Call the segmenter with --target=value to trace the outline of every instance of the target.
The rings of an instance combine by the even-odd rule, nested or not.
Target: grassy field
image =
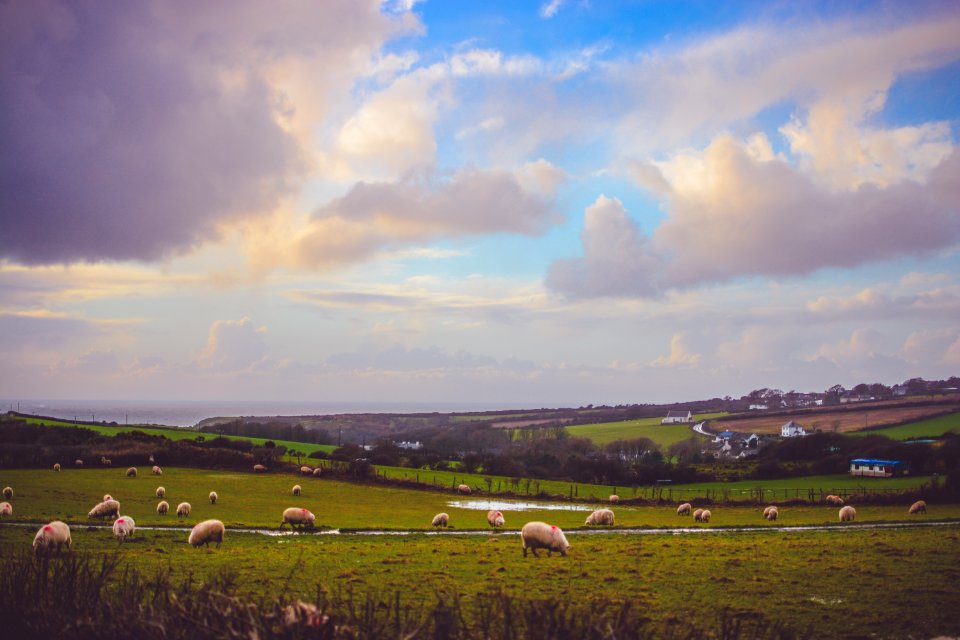
[[[949,432],[960,434],[960,412],[948,415],[924,420],[908,424],[874,430],[854,432],[850,434],[859,436],[868,435],[882,435],[895,440],[903,440],[921,438],[935,438]]]
[[[960,522],[942,527],[871,530],[836,526],[823,531],[777,530],[761,519],[759,508],[713,508],[712,535],[593,535],[576,530],[586,516],[585,511],[505,511],[509,530],[530,519],[543,519],[566,528],[572,548],[568,557],[523,558],[518,537],[509,533],[433,536],[425,532],[399,536],[268,536],[232,531],[220,550],[189,548],[184,530],[139,530],[134,540],[119,547],[108,530],[84,528],[86,510],[106,492],[112,492],[141,527],[162,522],[153,512],[156,477],[127,479],[118,470],[0,471],[0,483],[14,486],[15,518],[36,521],[60,518],[72,523],[75,554],[119,554],[124,561],[151,574],[162,569],[176,577],[202,579],[228,571],[243,591],[252,595],[313,599],[334,592],[401,597],[412,606],[456,594],[470,602],[476,595],[498,590],[519,598],[558,598],[586,606],[595,601],[629,602],[654,620],[695,620],[709,626],[723,605],[743,619],[778,620],[800,633],[810,629],[814,637],[863,638],[867,630],[882,630],[881,637],[929,637],[960,634],[954,603],[960,598]],[[173,502],[188,498],[195,510],[185,525],[214,516],[230,526],[276,526],[284,506],[302,505],[313,509],[321,522],[335,527],[425,529],[434,512],[446,510],[458,529],[486,529],[485,511],[452,507],[453,494],[382,488],[321,479],[303,479],[305,495],[295,500],[289,493],[294,476],[240,474],[170,468],[162,478]],[[673,508],[632,508],[616,507],[618,524],[633,526],[692,526],[692,519],[676,516]],[[793,507],[780,510],[783,525],[834,523],[837,511],[823,507]],[[0,524],[0,559],[29,547],[35,528]],[[858,508],[858,522],[906,520],[905,505]],[[933,505],[915,520],[960,519],[960,505]],[[722,531],[724,525],[759,525],[755,532]],[[218,506],[205,501],[211,488],[222,496]]]
[[[578,425],[566,427],[567,432],[573,436],[587,438],[600,446],[618,440],[624,440],[644,437],[650,439],[665,449],[672,444],[685,440],[691,437],[700,437],[692,431],[691,424],[680,424],[660,425],[661,417],[585,425]],[[696,422],[725,415],[719,414],[702,414],[693,417]]]

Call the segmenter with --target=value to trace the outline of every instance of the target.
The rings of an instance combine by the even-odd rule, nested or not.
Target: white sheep
[[[449,522],[449,517],[447,513],[439,513],[434,516],[432,523],[432,527],[447,527]]]
[[[136,467],[131,467],[127,469],[126,474],[127,477],[137,477],[138,472]]]
[[[218,499],[218,495],[216,491],[211,491],[208,497],[212,505],[213,504],[217,504]]]
[[[840,522],[851,522],[855,520],[856,514],[856,510],[851,506],[848,505],[841,508],[838,514]]]
[[[778,507],[772,505],[767,507],[766,507],[763,513],[763,517],[769,521],[773,521],[777,520],[778,516]]]
[[[314,471],[310,466],[304,465],[305,466],[301,466],[300,471],[303,475],[311,475]]]
[[[55,463],[53,466],[53,470],[58,473],[61,469],[61,467],[60,463]]]
[[[280,526],[281,529],[284,524],[290,524],[292,529],[307,527],[313,528],[315,521],[315,515],[306,508],[298,508],[292,507],[284,510],[283,515],[283,520]]]
[[[75,466],[78,467],[82,467],[83,465],[83,460],[78,458],[78,459],[75,460]]]
[[[11,503],[7,502],[2,502],[0,505],[0,516],[8,516],[13,514],[13,509]]]
[[[926,509],[927,505],[925,501],[919,500],[912,504],[908,511],[909,514],[926,513]]]
[[[489,525],[498,528],[504,526],[505,522],[504,516],[500,511],[496,510],[492,510],[487,512],[487,520]]]
[[[113,524],[113,532],[116,537],[121,545],[127,537],[133,537],[135,529],[135,523],[133,519],[128,516],[124,516],[116,519]]]
[[[69,526],[61,521],[54,521],[40,527],[33,542],[33,547],[36,555],[47,554],[55,550],[59,551],[65,545],[68,549],[72,546],[72,541]]]
[[[163,516],[167,515],[169,508],[169,503],[164,500],[159,502],[156,509],[159,516]]]
[[[177,505],[176,513],[178,517],[186,517],[190,515],[191,511],[191,507],[190,503],[184,502]]]
[[[268,471],[267,467],[261,464],[254,464],[253,469],[254,473],[263,473]]]
[[[163,486],[159,486],[156,490],[156,497],[159,498],[164,498],[165,496],[165,489]]]
[[[114,516],[119,516],[120,504],[118,501],[112,499],[108,499],[98,504],[88,513],[88,517],[93,518],[104,518]]]
[[[292,491],[292,495],[296,496],[300,496],[302,491],[301,485],[297,484],[293,486]]]
[[[155,465],[155,466],[152,467],[152,474],[160,476],[163,473],[161,467]]]
[[[698,509],[694,516],[696,522],[706,523],[710,521],[711,516],[711,512],[708,510],[704,510]]]
[[[613,494],[608,497],[609,502],[614,504],[619,503],[620,499],[620,498],[617,494]]]
[[[14,493],[13,489],[9,486],[5,486],[3,490],[3,497],[8,500],[12,499],[14,494]]]
[[[614,512],[609,509],[604,508],[593,511],[587,518],[584,525],[614,525]]]
[[[677,515],[689,515],[692,509],[692,505],[689,503],[684,503],[679,505],[677,509]]]
[[[314,469],[312,473],[314,477],[320,477],[322,474],[322,468],[318,466],[318,467]]]
[[[535,521],[526,523],[521,530],[523,557],[527,556],[528,549],[538,558],[537,549],[544,548],[548,550],[548,556],[552,555],[552,551],[557,551],[563,556],[567,556],[567,551],[571,548],[562,530],[554,525]]]
[[[107,458],[102,456],[101,459],[101,464],[104,466],[109,466],[113,465],[111,460]]]
[[[825,497],[825,501],[828,505],[833,506],[844,506],[844,500],[839,496],[830,494]]]
[[[112,496],[109,494],[105,494],[103,497],[102,501],[105,502],[112,500],[113,500]]]
[[[472,493],[471,489],[468,485],[464,484],[460,484],[457,488],[457,490],[459,493],[468,495]]]
[[[693,517],[696,523],[700,521],[699,519],[702,513],[703,513],[703,509],[698,509],[693,512]]]
[[[216,547],[219,549],[223,541],[225,533],[225,528],[222,522],[218,520],[207,520],[194,525],[188,538],[188,543],[195,548],[204,545],[208,546],[210,542],[216,542]]]

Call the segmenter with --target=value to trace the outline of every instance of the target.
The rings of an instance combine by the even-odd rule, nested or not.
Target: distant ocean
[[[513,405],[496,405],[475,403],[404,403],[288,402],[246,401],[233,402],[201,401],[140,401],[28,400],[1,399],[0,412],[13,411],[70,420],[115,422],[119,424],[154,424],[184,427],[194,426],[203,419],[220,416],[281,416],[320,415],[351,413],[390,413],[469,412],[532,408]]]

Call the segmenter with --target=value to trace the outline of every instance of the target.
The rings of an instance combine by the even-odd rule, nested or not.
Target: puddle
[[[601,507],[579,504],[504,501],[500,500],[456,500],[447,503],[449,507],[454,508],[485,511],[494,510],[513,512],[536,511],[592,511]]]

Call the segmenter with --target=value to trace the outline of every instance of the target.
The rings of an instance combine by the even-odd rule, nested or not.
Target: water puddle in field
[[[499,500],[456,500],[447,503],[450,508],[485,511],[494,510],[517,512],[540,510],[551,511],[592,511],[600,507],[580,504],[505,501]]]

